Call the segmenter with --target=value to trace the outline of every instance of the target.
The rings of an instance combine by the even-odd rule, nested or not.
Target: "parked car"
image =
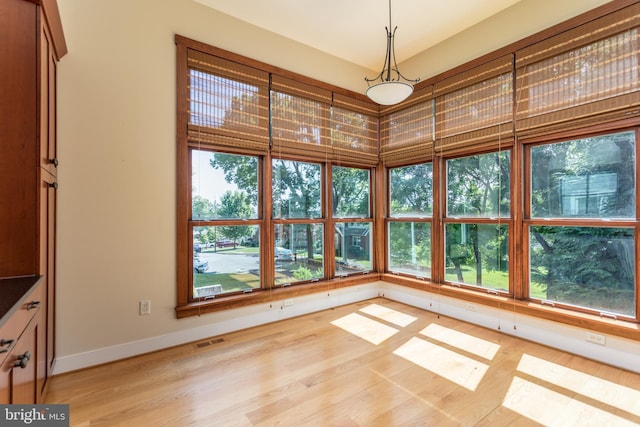
[[[275,256],[276,260],[283,261],[293,261],[294,258],[291,250],[281,247],[276,247],[275,250]]]
[[[202,249],[200,244],[194,242],[193,247],[194,253],[198,253],[201,252]]]
[[[203,273],[207,271],[208,267],[208,262],[206,261],[200,260],[198,256],[194,256],[193,263],[194,273]]]
[[[235,242],[234,242],[231,240],[227,239],[223,239],[216,242],[216,247],[220,248],[229,247],[235,247]]]

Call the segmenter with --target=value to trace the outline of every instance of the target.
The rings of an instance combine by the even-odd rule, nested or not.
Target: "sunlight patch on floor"
[[[634,422],[595,407],[566,395],[554,391],[516,376],[510,386],[503,402],[503,406],[545,426],[614,426],[618,427],[637,426]]]
[[[417,318],[389,308],[376,304],[371,304],[359,310],[362,312],[380,319],[393,324],[400,327],[405,327],[414,322]]]
[[[474,392],[490,366],[468,357],[419,338],[414,337],[393,352],[395,354],[404,358],[421,367]]]
[[[483,339],[432,323],[420,332],[423,335],[478,356],[491,361],[495,356],[501,346],[494,343]]]
[[[640,390],[624,386],[563,366],[524,353],[516,370],[555,385],[566,388],[583,396],[596,400],[640,417]]]
[[[378,345],[398,332],[398,330],[389,326],[356,313],[352,313],[331,322],[332,324],[365,340],[375,345]]]

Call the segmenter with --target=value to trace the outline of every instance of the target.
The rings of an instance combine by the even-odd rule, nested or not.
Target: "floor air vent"
[[[200,348],[206,347],[213,344],[217,344],[225,341],[224,340],[223,338],[217,338],[215,339],[201,342],[196,344],[197,347]]]

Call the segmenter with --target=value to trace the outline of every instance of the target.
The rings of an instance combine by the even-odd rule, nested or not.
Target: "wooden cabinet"
[[[38,377],[43,375],[42,368],[38,361],[39,355],[44,349],[42,344],[46,335],[46,325],[44,313],[46,286],[39,277],[32,280],[23,279],[24,285],[29,291],[23,292],[10,315],[4,322],[0,328],[0,404],[12,403],[17,404],[26,404],[40,402],[42,394],[42,384],[38,381]],[[8,280],[3,282],[4,286],[16,288],[24,286],[15,280]]]
[[[35,322],[29,324],[2,366],[2,373],[6,378],[7,387],[11,397],[10,403],[15,404],[29,404],[37,401],[38,392],[36,386],[37,366],[33,359],[36,353],[37,343],[37,322]]]
[[[1,366],[0,379],[0,403],[5,402],[7,392],[22,403],[41,402],[55,361],[55,304],[56,286],[55,264],[57,170],[58,166],[56,133],[57,63],[67,52],[56,0],[0,0],[0,37],[2,41],[0,52],[0,130],[2,141],[0,145],[0,261],[0,300],[4,285],[16,278],[33,278],[38,281],[40,304],[35,314],[20,332],[20,341],[11,346],[11,354],[0,353]],[[30,356],[29,364],[20,370],[10,369],[8,357],[18,357],[28,351]],[[0,329],[15,322],[14,315],[8,316],[6,312],[0,312]],[[30,389],[32,384],[36,394],[20,391]]]
[[[38,345],[41,350],[38,354],[38,384],[44,395],[46,380],[51,375],[55,362],[55,320],[56,292],[55,267],[56,261],[55,252],[56,230],[56,201],[57,185],[56,178],[45,171],[41,171],[40,190],[40,204],[39,208],[40,220],[40,236],[39,240],[40,264],[38,273],[42,278],[44,288],[42,314],[42,323],[47,329],[40,334],[40,340]]]

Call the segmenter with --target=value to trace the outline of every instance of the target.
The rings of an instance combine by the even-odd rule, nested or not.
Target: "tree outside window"
[[[389,171],[389,188],[390,198],[389,213],[391,218],[388,222],[388,270],[397,273],[402,273],[420,277],[431,277],[431,226],[433,199],[433,190],[432,163],[424,163],[415,165],[394,168]]]
[[[528,230],[529,236],[529,298],[625,316],[636,317],[634,233],[636,193],[635,132],[623,132],[531,147],[530,193],[531,213]],[[611,226],[611,221],[617,221],[621,226]]]
[[[510,151],[501,151],[485,154],[452,159],[446,161],[447,217],[445,227],[445,280],[460,284],[509,292],[509,265],[508,261],[510,210]]]

